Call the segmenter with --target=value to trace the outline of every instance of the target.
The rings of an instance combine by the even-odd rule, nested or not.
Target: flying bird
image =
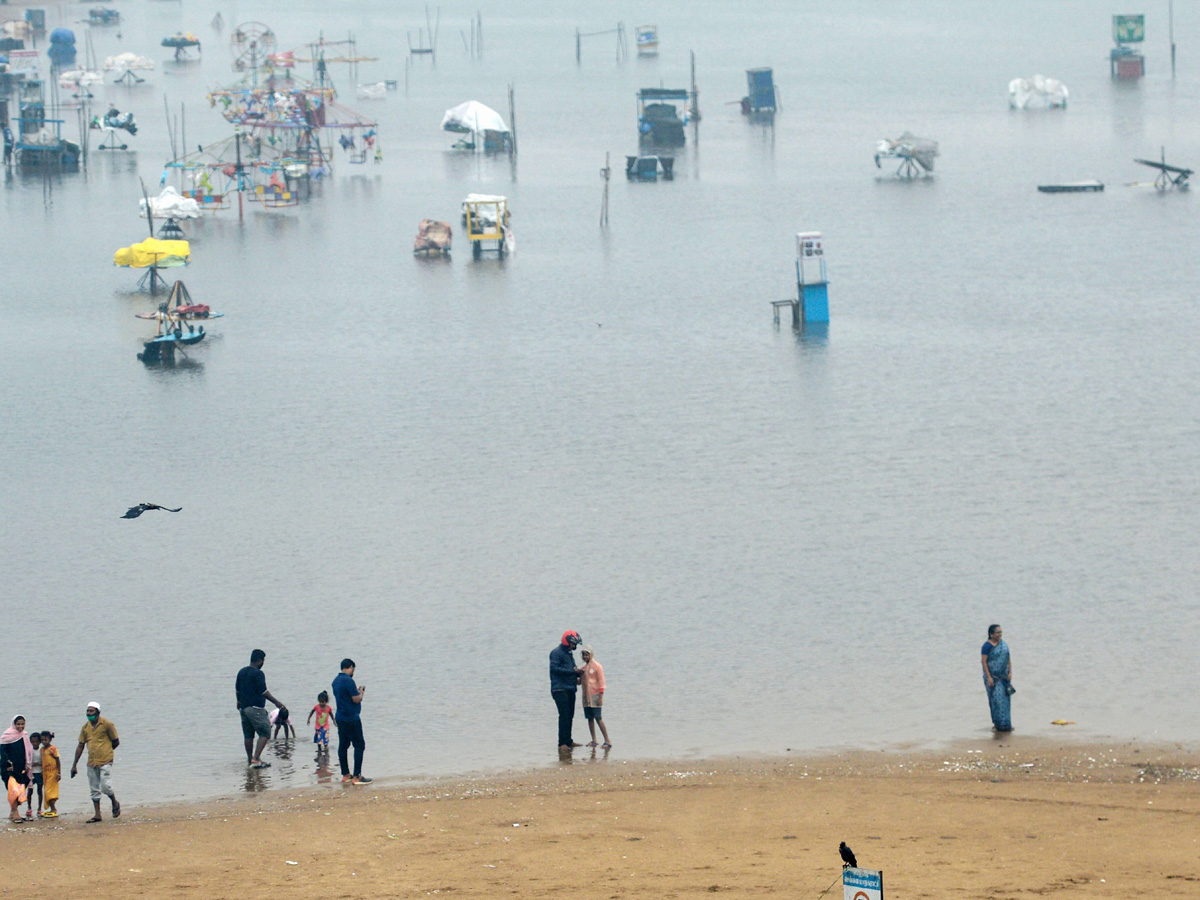
[[[129,508],[125,514],[119,518],[128,519],[133,519],[138,517],[144,512],[151,510],[163,510],[171,512],[180,512],[182,508],[173,509],[150,503],[143,502],[136,506]]]
[[[858,868],[856,857],[850,847],[844,841],[839,844],[839,852],[843,861],[844,867],[849,867]]]

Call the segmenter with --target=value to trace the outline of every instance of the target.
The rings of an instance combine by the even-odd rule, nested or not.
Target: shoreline
[[[317,895],[494,898],[499,892],[546,900],[569,894],[634,900],[645,895],[702,900],[709,893],[816,895],[841,872],[836,845],[843,839],[855,849],[862,867],[884,869],[890,895],[919,899],[964,892],[997,900],[1071,892],[1082,897],[1190,897],[1200,883],[1192,833],[1200,811],[1200,752],[1194,747],[1123,742],[1086,743],[1030,739],[1005,746],[962,747],[952,752],[850,751],[821,756],[781,756],[572,765],[489,778],[440,778],[421,783],[287,790],[211,801],[127,809],[120,820],[90,826],[65,818],[0,829],[0,888],[76,896],[83,876],[89,891],[158,898],[234,896],[252,888],[314,891]]]
[[[1200,779],[1200,746],[1182,742],[1156,742],[1128,739],[1096,740],[1092,735],[1075,739],[1066,734],[1060,739],[1038,736],[956,740],[943,746],[899,745],[871,749],[853,748],[778,754],[740,753],[693,758],[649,759],[612,759],[581,757],[539,766],[432,776],[381,776],[363,789],[343,785],[337,776],[329,783],[239,792],[199,799],[132,805],[125,802],[121,825],[162,823],[244,812],[248,806],[258,815],[299,810],[318,799],[339,798],[346,793],[385,794],[392,800],[421,801],[526,793],[542,785],[602,791],[632,775],[653,780],[703,772],[710,775],[733,776],[796,769],[813,777],[881,778],[901,776],[968,775],[995,772],[1019,775],[1030,781],[1117,784]],[[0,829],[0,840],[13,831],[70,828],[74,814],[61,812],[59,822],[39,822],[16,829]],[[1195,770],[1195,775],[1167,774]],[[1150,775],[1138,774],[1143,767]]]

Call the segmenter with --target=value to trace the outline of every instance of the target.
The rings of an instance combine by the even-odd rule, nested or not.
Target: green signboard
[[[1116,43],[1128,43],[1143,42],[1145,38],[1145,32],[1144,15],[1113,15],[1113,38]]]

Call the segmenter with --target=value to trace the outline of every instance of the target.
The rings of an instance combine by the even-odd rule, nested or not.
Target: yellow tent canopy
[[[190,261],[190,251],[189,242],[185,240],[162,240],[154,238],[149,238],[141,242],[118,250],[114,253],[114,264],[123,267],[145,268],[155,266],[162,268],[184,266]]]

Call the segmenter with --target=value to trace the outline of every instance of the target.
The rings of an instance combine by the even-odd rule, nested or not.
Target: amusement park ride
[[[1156,190],[1163,192],[1175,188],[1182,190],[1188,189],[1187,179],[1193,174],[1193,170],[1187,168],[1169,165],[1165,161],[1165,145],[1161,150],[1160,162],[1138,158],[1134,162],[1157,170],[1158,174],[1153,184]]]
[[[229,43],[234,70],[245,74],[241,83],[209,92],[208,100],[234,128],[234,135],[171,160],[165,168],[180,170],[185,185],[180,194],[197,201],[202,210],[219,210],[231,207],[231,194],[237,193],[240,218],[247,200],[271,209],[299,204],[298,182],[324,177],[333,170],[335,140],[347,154],[350,164],[364,164],[372,150],[379,161],[376,122],[335,102],[337,91],[327,69],[330,62],[354,65],[374,58],[357,55],[355,40],[326,41],[323,36],[307,45],[308,56],[298,55],[296,51],[277,52],[274,32],[262,22],[247,22],[233,30]],[[295,79],[294,70],[297,63],[313,64],[312,80]]]

